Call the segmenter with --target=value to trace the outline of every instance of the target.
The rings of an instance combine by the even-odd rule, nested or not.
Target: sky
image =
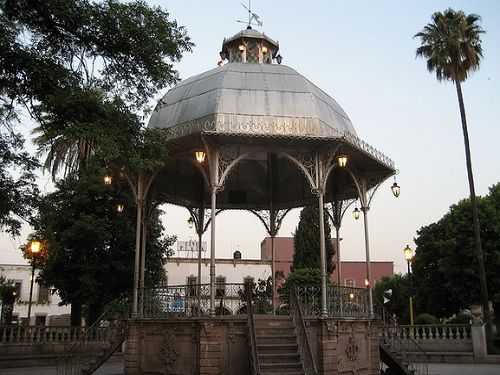
[[[486,33],[482,36],[484,57],[479,71],[473,73],[463,85],[476,189],[478,195],[487,195],[489,187],[500,181],[500,22],[500,1],[454,1],[377,1],[371,0],[329,1],[252,0],[251,7],[263,22],[263,27],[254,27],[279,42],[283,64],[293,68],[335,99],[348,114],[360,138],[394,160],[398,170],[397,181],[401,188],[401,196],[395,199],[390,190],[393,179],[387,180],[378,190],[372,201],[369,222],[371,258],[377,261],[395,261],[395,272],[406,272],[403,250],[407,244],[413,248],[418,229],[440,219],[452,204],[469,195],[465,163],[463,140],[456,90],[452,82],[440,83],[426,68],[425,59],[415,59],[415,50],[420,42],[412,37],[430,21],[432,13],[449,8],[479,14]],[[148,1],[165,9],[185,28],[196,46],[175,65],[182,80],[216,67],[223,39],[232,36],[247,26],[236,20],[247,20],[247,14],[239,0],[196,1],[192,0]],[[252,214],[239,211],[235,213],[222,213],[217,218],[217,257],[231,257],[234,250],[240,250],[243,258],[259,258],[260,244],[266,233],[260,221]],[[341,256],[342,260],[365,260],[363,222],[354,220],[349,210],[345,215],[341,230],[342,243]],[[163,218],[167,233],[177,235],[181,241],[196,237],[195,231],[186,226],[187,209],[165,205]],[[22,263],[19,246],[23,239],[11,239],[4,235],[0,240],[1,263]],[[291,236],[298,223],[299,210],[294,210],[284,220],[279,236]],[[203,240],[209,242],[209,230]]]

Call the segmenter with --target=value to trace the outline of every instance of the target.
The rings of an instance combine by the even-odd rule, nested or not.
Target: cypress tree
[[[315,269],[320,269],[321,264],[320,261],[319,214],[319,208],[315,205],[305,206],[301,212],[299,223],[294,234],[294,253],[292,266],[292,270],[304,268]],[[330,275],[334,269],[333,260],[334,250],[331,238],[331,227],[325,210],[324,212],[326,252],[327,260],[327,271]]]

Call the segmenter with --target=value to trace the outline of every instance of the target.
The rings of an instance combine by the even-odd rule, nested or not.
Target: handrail
[[[381,338],[384,344],[388,345],[389,350],[393,351],[401,355],[402,364],[406,366],[411,373],[421,375],[428,375],[428,365],[430,356],[411,336],[410,332],[403,329],[385,308],[380,301],[376,300],[378,307],[381,308],[383,317],[381,331]],[[386,324],[385,318],[389,319],[391,324]]]
[[[249,333],[251,350],[251,359],[252,365],[253,375],[260,375],[260,367],[258,355],[257,351],[256,336],[253,314],[252,301],[252,284],[248,282],[245,286],[246,297],[247,309],[247,317],[249,329]]]
[[[109,321],[111,324],[111,317],[116,311],[116,306],[125,306],[125,302],[129,300],[128,293],[111,302],[105,307],[104,311],[88,329],[56,360],[57,374],[67,374],[67,361],[76,360],[76,363],[72,363],[79,370],[72,369],[68,373],[79,373],[79,371],[83,366],[87,364],[90,355],[95,354],[102,349],[97,345],[88,345],[88,348],[82,347],[90,341],[95,340],[103,342],[107,341],[118,336],[123,327],[110,324],[106,326],[101,325],[103,321]],[[80,361],[76,358],[80,353],[84,358]],[[114,334],[114,337],[110,336]]]
[[[307,332],[301,308],[298,299],[297,290],[294,284],[290,291],[290,312],[294,321],[294,325],[297,331],[298,345],[301,357],[303,362],[304,368],[306,373],[312,375],[317,375],[318,373]]]

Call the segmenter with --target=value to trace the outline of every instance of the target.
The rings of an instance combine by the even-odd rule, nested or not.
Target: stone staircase
[[[256,343],[261,375],[305,375],[305,373],[299,351],[298,344],[293,321],[290,316],[263,316],[255,315],[254,319],[256,338]]]

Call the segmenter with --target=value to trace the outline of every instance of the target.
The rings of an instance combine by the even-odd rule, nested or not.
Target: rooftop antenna
[[[247,23],[247,28],[251,28],[252,24],[254,26],[262,26],[263,22],[261,21],[259,16],[251,11],[251,0],[248,0],[248,7],[243,4],[240,4],[247,10],[248,14],[248,22],[237,20],[237,22],[243,23]]]

